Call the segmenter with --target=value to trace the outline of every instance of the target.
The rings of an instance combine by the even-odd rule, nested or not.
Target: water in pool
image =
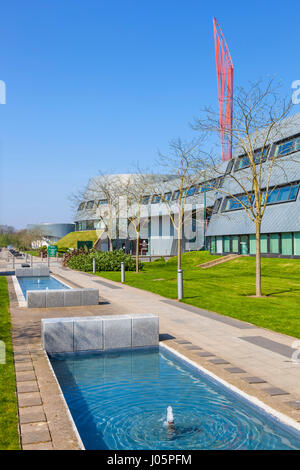
[[[50,358],[53,367],[78,430],[86,449],[101,449],[120,450],[149,449],[153,450],[172,449],[300,449],[300,433],[287,427],[219,384],[206,375],[188,366],[173,354],[162,348],[159,350],[145,350],[109,353],[66,355],[55,355]],[[174,426],[167,426],[167,409],[170,405],[173,409]]]
[[[27,290],[47,290],[45,289],[54,290],[69,289],[69,287],[59,281],[51,276],[37,277],[19,277],[17,278],[24,296],[26,299],[26,294]]]

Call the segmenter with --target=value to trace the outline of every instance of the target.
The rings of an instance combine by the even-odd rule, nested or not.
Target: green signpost
[[[51,257],[55,257],[57,253],[58,249],[59,248],[55,245],[49,245],[48,248],[48,256]]]

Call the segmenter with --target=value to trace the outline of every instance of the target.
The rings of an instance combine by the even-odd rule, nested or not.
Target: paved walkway
[[[51,267],[52,273],[75,286],[86,287],[98,287],[100,295],[100,305],[90,307],[74,307],[50,309],[30,309],[18,307],[11,280],[8,276],[11,302],[11,313],[13,325],[13,339],[16,363],[22,439],[23,448],[78,448],[76,437],[69,420],[55,380],[51,372],[40,344],[40,319],[48,317],[137,313],[147,312],[159,315],[161,340],[170,346],[238,388],[259,399],[271,407],[300,422],[300,363],[293,363],[292,355],[295,350],[293,346],[295,339],[214,313],[171,300],[154,294],[88,274],[76,272],[62,267],[60,263],[52,262]],[[34,425],[31,421],[33,411],[38,415],[36,419],[45,418]],[[5,269],[4,261],[0,262],[0,271]],[[25,386],[25,382],[33,387],[30,392]],[[24,422],[25,413],[31,416]],[[34,372],[35,384],[33,375],[25,372]],[[23,401],[27,396],[29,401]]]

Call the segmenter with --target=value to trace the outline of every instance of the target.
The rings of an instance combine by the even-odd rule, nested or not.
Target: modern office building
[[[212,253],[223,254],[233,253],[254,255],[256,246],[254,222],[250,220],[242,204],[245,197],[236,181],[242,181],[245,189],[250,195],[253,191],[248,158],[242,151],[236,150],[231,160],[220,163],[210,173],[210,178],[205,171],[197,183],[189,188],[186,201],[189,205],[186,218],[191,220],[190,229],[183,237],[183,251],[197,250],[208,248]],[[284,257],[300,257],[300,202],[299,198],[300,170],[300,113],[286,120],[273,132],[263,153],[262,161],[261,188],[266,188],[269,174],[270,178],[269,185],[270,189],[261,228],[261,249],[263,256]],[[176,211],[179,182],[175,176],[164,176],[167,189],[163,199],[173,201],[175,205],[167,207],[160,194],[145,193],[143,199],[143,215],[144,219],[139,250],[141,254],[162,255],[176,255],[176,230],[170,220],[170,207]],[[76,230],[104,229],[97,215],[96,207],[107,202],[96,194],[95,198],[81,203],[76,216]],[[114,244],[115,248],[125,247],[128,251],[134,253],[136,248],[134,234],[129,233],[126,239],[116,237]],[[257,141],[257,150],[259,157],[257,164],[261,162],[262,135]],[[273,170],[269,172],[271,164]]]

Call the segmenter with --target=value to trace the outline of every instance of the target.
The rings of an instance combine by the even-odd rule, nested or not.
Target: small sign
[[[83,248],[85,247],[89,250],[93,248],[93,241],[78,241],[77,239],[77,249]]]
[[[51,257],[55,257],[57,253],[58,249],[59,248],[55,245],[49,245],[48,248],[48,256]]]

